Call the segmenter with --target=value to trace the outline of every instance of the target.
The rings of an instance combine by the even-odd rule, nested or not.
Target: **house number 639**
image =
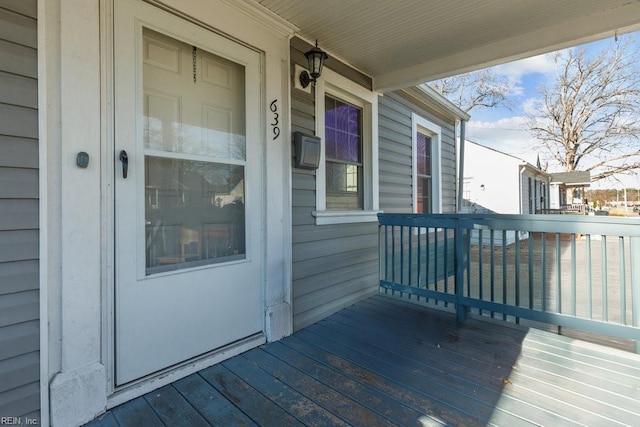
[[[270,106],[270,110],[273,114],[273,122],[271,123],[273,135],[273,139],[271,140],[275,140],[280,136],[279,117],[277,102],[277,99],[271,102]]]

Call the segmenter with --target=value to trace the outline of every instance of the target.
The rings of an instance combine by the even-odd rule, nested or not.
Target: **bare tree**
[[[566,171],[582,170],[591,172],[592,181],[597,181],[620,174],[632,173],[640,168],[640,74],[637,66],[639,58],[631,39],[605,47],[597,56],[590,57],[585,49],[570,49],[554,53],[553,57],[557,70],[555,83],[541,86],[542,97],[535,113],[529,116],[531,134],[541,143],[544,160]]]
[[[429,83],[432,88],[459,107],[459,108],[468,114],[473,109],[479,107],[484,107],[489,108],[501,106],[511,107],[509,102],[508,97],[514,84],[505,77],[499,76],[493,69],[489,68],[469,73],[454,76]]]

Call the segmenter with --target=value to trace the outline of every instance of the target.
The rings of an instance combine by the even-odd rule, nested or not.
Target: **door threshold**
[[[124,385],[115,387],[113,393],[107,398],[107,410],[166,385],[237,355],[266,343],[266,338],[263,332],[261,332],[231,343],[225,346],[175,365],[137,380],[135,380]]]

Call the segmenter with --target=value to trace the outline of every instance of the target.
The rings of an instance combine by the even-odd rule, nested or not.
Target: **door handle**
[[[123,179],[126,179],[128,174],[128,156],[125,150],[121,150],[119,155],[119,159],[122,163],[122,169]]]

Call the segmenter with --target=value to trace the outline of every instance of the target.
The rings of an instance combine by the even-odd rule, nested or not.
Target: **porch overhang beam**
[[[586,43],[608,37],[612,37],[634,31],[640,30],[640,1],[632,1],[622,6],[606,10],[597,14],[578,18],[561,24],[548,27],[541,27],[536,31],[507,38],[482,46],[475,46],[465,51],[461,51],[448,56],[432,58],[420,64],[373,76],[373,87],[375,91],[382,93],[404,88],[447,77],[493,66]]]

